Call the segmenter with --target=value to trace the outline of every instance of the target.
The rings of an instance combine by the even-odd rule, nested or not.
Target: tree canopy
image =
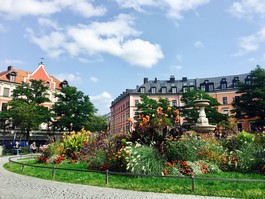
[[[29,134],[31,130],[35,130],[39,128],[40,124],[48,121],[50,117],[50,113],[47,107],[42,106],[42,103],[49,102],[49,98],[46,97],[48,88],[44,86],[42,80],[30,80],[29,84],[23,82],[22,84],[16,87],[13,91],[12,100],[8,102],[8,106],[10,107],[7,111],[2,113],[6,119],[10,121],[14,127],[19,128],[22,132],[26,132],[26,140],[29,141]]]
[[[79,91],[74,87],[68,86],[61,89],[61,92],[55,95],[58,99],[58,102],[54,103],[52,109],[55,115],[55,118],[53,123],[53,127],[57,130],[63,131],[64,130],[73,131],[78,131],[82,129],[82,128],[86,126],[86,122],[92,117],[97,110],[91,102],[88,96],[83,93],[84,92]]]
[[[256,118],[255,124],[260,127],[265,126],[265,69],[260,67],[261,66],[257,66],[255,69],[250,72],[250,82],[239,82],[238,87],[238,92],[236,92],[241,94],[240,96],[236,97],[233,103],[234,108],[233,112],[235,113],[235,117],[238,118]]]

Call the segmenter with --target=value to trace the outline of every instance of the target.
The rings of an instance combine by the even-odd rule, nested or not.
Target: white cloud
[[[24,64],[24,62],[20,60],[14,59],[6,59],[0,62],[4,63],[3,64],[8,66],[11,65],[20,65]]]
[[[167,16],[174,19],[175,20],[179,20],[183,18],[183,12],[198,9],[196,8],[200,6],[208,3],[210,0],[155,0],[125,0],[127,1],[121,0],[116,0],[116,1],[121,7],[128,8],[132,8],[138,11],[144,12],[146,7],[154,7],[156,8],[165,10]]]
[[[86,25],[82,24],[65,28],[59,28],[54,24],[49,21],[44,20],[38,21],[46,26],[53,27],[57,29],[46,33],[42,33],[38,35],[28,28],[28,35],[32,42],[36,44],[52,58],[57,58],[66,53],[70,54],[72,56],[79,56],[100,57],[100,55],[106,53],[120,58],[132,65],[143,67],[150,68],[164,57],[161,49],[159,45],[150,43],[150,42],[135,38],[141,34],[141,33],[133,28],[134,22],[134,18],[128,15],[121,14],[111,21],[105,22],[95,22]],[[84,57],[79,60],[84,62]]]
[[[42,26],[46,27],[50,27],[56,30],[59,30],[60,28],[56,21],[55,20],[47,19],[49,18],[44,18],[40,17],[42,18],[38,18],[38,23]]]
[[[265,42],[265,25],[261,30],[256,33],[247,36],[241,37],[238,40],[238,44],[240,49],[239,50],[235,55],[236,56],[240,56],[245,54],[251,52],[258,50],[261,44]]]
[[[164,58],[164,56],[161,49],[159,45],[154,45],[147,41],[145,41],[138,39],[134,39],[136,40],[130,40],[124,43],[122,47],[123,49],[121,54],[121,58],[125,60],[132,65],[134,65],[142,67],[150,68],[157,63],[160,59]]]
[[[238,18],[242,18],[251,19],[251,20],[257,17],[265,17],[265,1],[263,0],[243,0],[235,2],[234,2],[230,8],[229,7],[229,12],[233,15]]]
[[[90,17],[97,16],[101,16],[105,15],[105,14],[107,10],[104,6],[95,7],[90,3],[89,3],[86,1],[77,1],[76,4],[72,4],[71,6],[72,10],[76,12],[76,13],[88,18]]]
[[[113,100],[112,96],[107,92],[104,92],[99,95],[95,96],[89,96],[91,101],[98,110],[99,108],[99,114],[106,114],[110,112],[110,107],[111,103]]]
[[[59,74],[55,74],[54,76],[61,81],[67,80],[70,85],[76,85],[81,83],[82,81],[82,79],[79,73],[71,74],[73,73],[61,73]]]
[[[94,6],[90,1],[82,0],[68,0],[64,1],[58,0],[49,1],[37,0],[5,0],[1,2],[0,11],[0,15],[10,19],[22,17],[27,16],[49,16],[63,11],[64,10],[71,10],[76,13],[84,17],[101,16],[106,13],[106,8],[102,6]]]
[[[125,0],[127,1],[121,0],[116,0],[116,1],[119,5],[120,6],[124,8],[132,8],[140,12],[143,12],[144,11],[142,7],[149,6],[156,6],[158,2],[159,1],[151,0]]]
[[[88,78],[90,79],[90,81],[94,82],[98,82],[98,78],[91,76],[93,77]]]
[[[204,46],[202,42],[200,41],[196,41],[194,44],[195,47],[198,48],[203,48]]]

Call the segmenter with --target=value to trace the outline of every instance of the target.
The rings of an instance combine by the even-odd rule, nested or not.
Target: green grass
[[[21,169],[21,165],[13,163],[8,163],[3,166],[8,170],[17,173],[44,179],[53,180],[64,182],[88,185],[105,187],[126,189],[140,191],[147,191],[164,193],[183,194],[226,197],[243,198],[252,199],[250,198],[260,199],[265,198],[265,182],[233,182],[225,181],[199,180],[195,178],[195,191],[191,192],[191,179],[185,179],[147,177],[139,177],[125,176],[109,175],[109,184],[105,184],[105,174],[88,172],[72,171],[56,170],[56,174],[54,180],[52,177],[52,169],[48,169],[25,166],[23,173]],[[199,176],[197,177],[212,178],[224,178],[247,179],[254,179],[265,180],[265,176],[257,174],[246,174],[231,172],[224,172],[219,174],[210,174]],[[56,165],[56,168],[66,168],[87,169],[87,164],[69,164],[65,163],[61,165]],[[35,160],[27,160],[27,164],[35,164]],[[36,164],[40,166],[53,166],[55,165],[40,164]]]

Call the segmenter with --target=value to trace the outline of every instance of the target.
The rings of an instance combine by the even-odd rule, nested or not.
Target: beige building
[[[250,83],[250,78],[249,74],[242,74],[238,75],[233,75],[217,77],[205,78],[188,79],[187,77],[184,77],[180,80],[176,80],[174,76],[172,76],[167,80],[159,80],[156,78],[153,80],[148,80],[148,78],[144,78],[143,82],[144,83],[134,89],[128,89],[115,99],[112,103],[110,109],[111,109],[110,130],[113,132],[120,132],[118,131],[128,132],[130,129],[128,118],[133,118],[136,110],[136,105],[140,100],[140,96],[143,92],[150,98],[157,100],[160,97],[164,98],[168,98],[172,106],[176,106],[181,107],[183,105],[180,100],[182,96],[187,90],[188,88],[191,89],[202,90],[206,92],[211,96],[217,99],[220,104],[217,110],[221,113],[230,115],[233,108],[231,104],[238,94],[236,92],[238,87],[237,86],[239,81],[247,83]],[[234,126],[236,131],[240,131],[244,129],[250,131],[253,121],[249,120],[234,120]],[[184,118],[181,118],[181,123]]]

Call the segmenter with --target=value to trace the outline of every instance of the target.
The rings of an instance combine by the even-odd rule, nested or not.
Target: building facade
[[[53,76],[48,74],[46,71],[43,63],[40,63],[37,68],[34,72],[27,72],[23,70],[16,69],[12,66],[7,66],[7,70],[0,72],[0,110],[3,111],[7,110],[7,102],[12,99],[12,94],[14,89],[23,82],[29,83],[31,79],[38,80],[42,80],[44,84],[48,87],[48,96],[47,96],[50,100],[50,102],[45,103],[42,105],[51,108],[53,103],[55,103],[57,100],[54,94],[60,91],[63,86],[67,84],[66,80],[62,82]],[[7,140],[18,139],[18,136],[16,136],[16,129],[13,129],[13,127],[6,124],[6,121],[0,121],[1,140]],[[49,131],[49,124],[42,124],[39,131]]]
[[[239,80],[241,82],[250,83],[251,79],[249,73],[245,74],[233,75],[219,77],[203,78],[189,79],[185,77],[177,81],[173,75],[167,80],[159,80],[156,78],[153,80],[148,80],[148,78],[144,78],[143,82],[144,83],[134,89],[128,89],[116,98],[111,104],[110,111],[111,111],[110,130],[113,132],[121,132],[119,131],[127,132],[131,130],[128,118],[133,118],[137,107],[137,103],[139,103],[141,98],[140,97],[141,94],[146,94],[149,98],[157,100],[160,98],[158,97],[167,98],[170,102],[172,106],[176,106],[180,107],[184,105],[181,101],[182,95],[189,89],[202,90],[204,91],[217,100],[220,104],[217,110],[221,113],[230,115],[233,108],[232,105],[233,100],[240,94],[237,93],[238,84]],[[237,120],[233,120],[235,131],[239,131],[244,130],[250,131],[254,121],[248,120]],[[183,120],[181,117],[181,124]]]

